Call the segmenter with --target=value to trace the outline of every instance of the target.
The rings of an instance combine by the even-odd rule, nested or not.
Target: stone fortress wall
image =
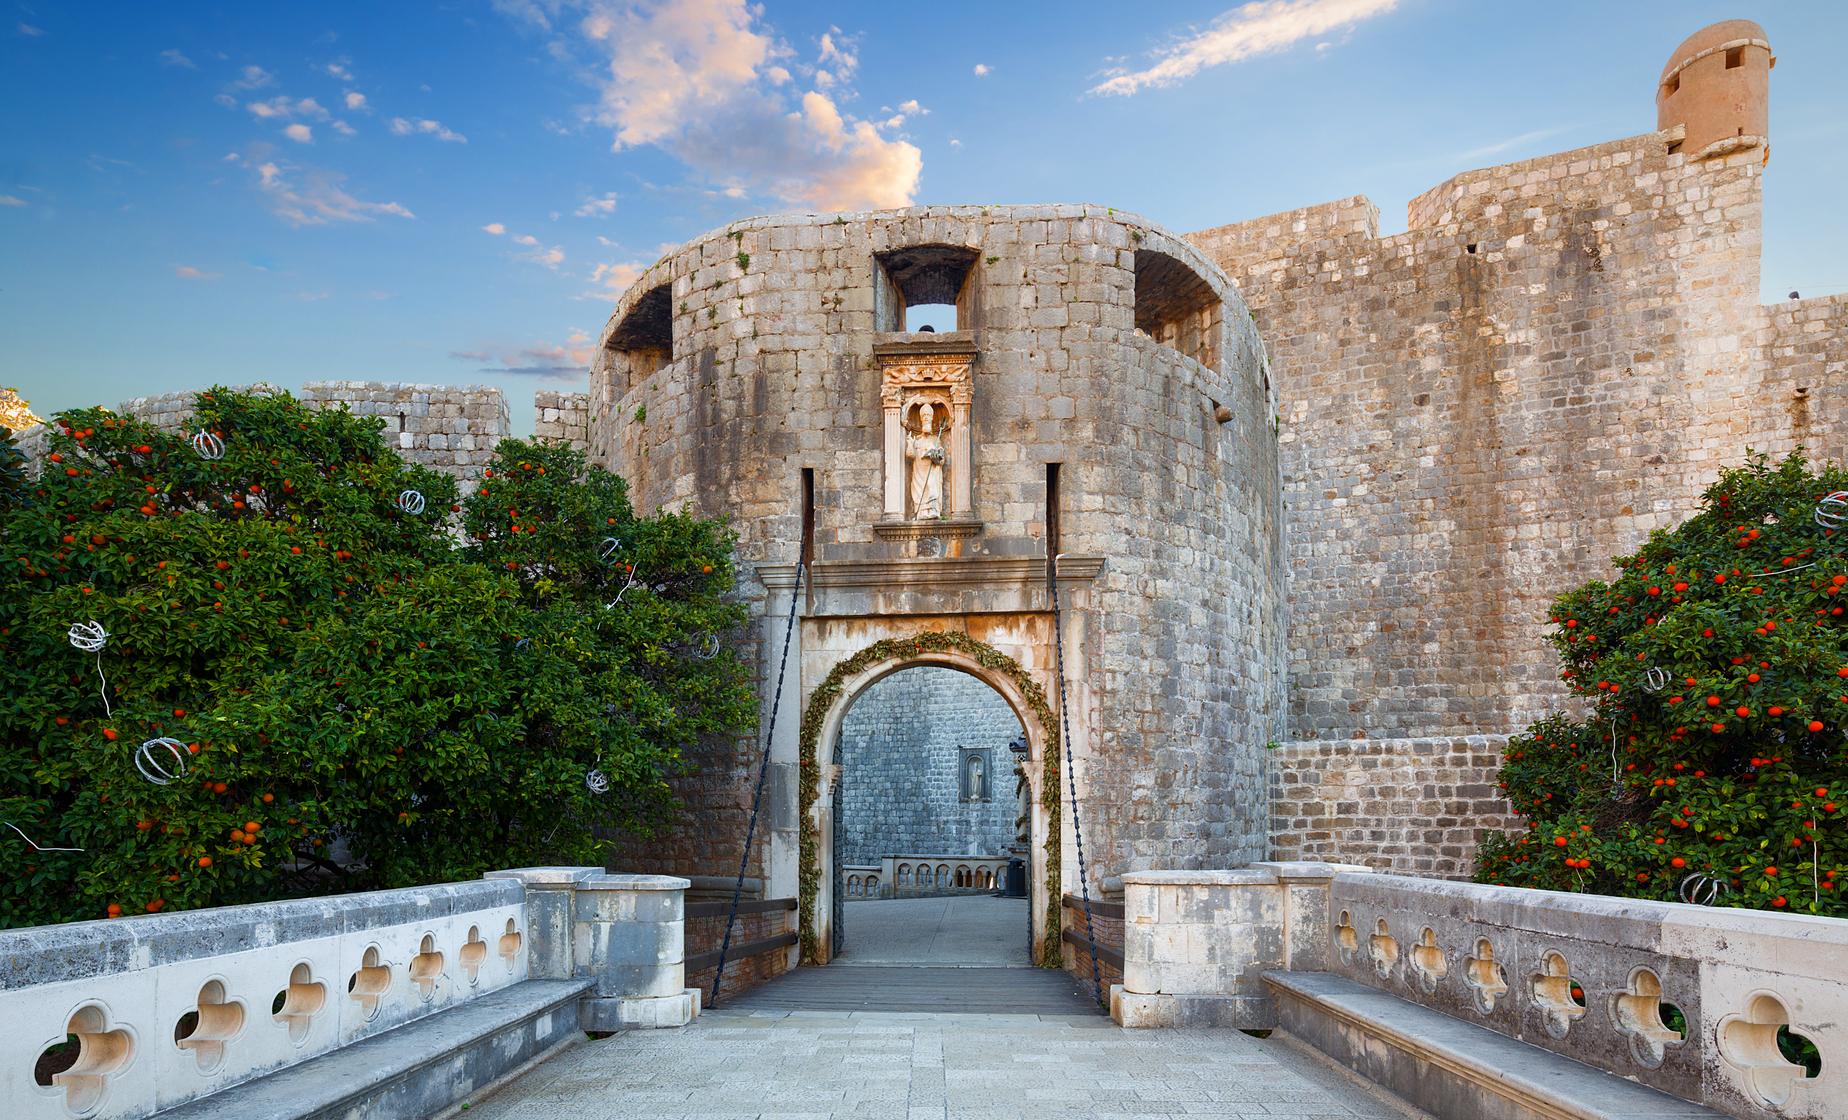
[[[1085,849],[1096,878],[1127,867],[1227,865],[1267,850],[1262,744],[1281,732],[1282,615],[1274,409],[1257,332],[1236,291],[1196,249],[1136,216],[1100,206],[931,207],[835,215],[784,215],[739,221],[670,252],[624,293],[603,335],[590,383],[592,452],[630,480],[638,509],[685,503],[730,517],[745,567],[794,564],[803,538],[803,471],[811,472],[815,580],[867,579],[895,609],[858,614],[808,599],[801,641],[851,653],[894,629],[959,630],[1052,655],[1033,629],[1047,620],[1042,579],[1036,609],[1000,613],[963,606],[987,591],[975,574],[951,592],[942,582],[1016,559],[1025,574],[1047,553],[1048,464],[1059,464],[1060,553],[1104,559],[1066,654],[1086,667],[1071,674]],[[882,356],[923,346],[973,352],[969,433],[973,461],[968,516],[942,533],[887,516]],[[665,872],[707,873],[736,856],[749,810],[754,769],[742,758],[708,758],[706,775],[686,788],[694,812],[684,833],[643,852]],[[904,305],[954,302],[958,330],[933,336],[902,332]],[[794,810],[794,759],[773,764],[772,795]],[[763,693],[775,687],[774,650],[760,658]],[[793,812],[773,818],[772,830],[799,828]],[[1027,665],[1051,686],[1050,664]],[[912,576],[937,583],[905,590]]]
[[[355,414],[381,417],[387,422],[382,435],[405,459],[464,478],[480,477],[498,442],[511,434],[508,408],[499,389],[482,386],[449,386],[351,381],[307,382],[295,393],[300,400],[319,407],[347,406]],[[197,390],[140,397],[123,402],[115,410],[176,430],[188,426]],[[236,387],[244,390],[275,387],[260,385]]]
[[[1801,444],[1817,457],[1848,459],[1848,296],[1759,304],[1767,46],[1757,25],[1736,21],[1703,30],[1680,47],[1664,74],[1661,131],[1459,176],[1411,201],[1407,232],[1379,237],[1377,207],[1359,196],[1189,235],[1240,285],[1268,345],[1278,386],[1290,580],[1289,732],[1273,756],[1273,846],[1278,858],[1313,856],[1418,872],[1467,873],[1467,864],[1430,846],[1509,819],[1483,804],[1494,771],[1482,751],[1567,700],[1544,635],[1549,601],[1689,514],[1720,468],[1741,463],[1749,448],[1779,456]],[[1751,81],[1712,99],[1706,84]]]
[[[843,770],[840,825],[843,864],[875,865],[886,855],[1004,856],[1015,842],[1018,809],[1009,743],[1022,734],[1021,724],[1005,701],[987,685],[954,669],[919,666],[882,679],[858,698],[844,720],[839,745]],[[985,753],[986,781],[981,800],[970,800],[962,771],[965,748]]]

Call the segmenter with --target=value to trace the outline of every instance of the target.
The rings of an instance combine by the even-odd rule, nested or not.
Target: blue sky
[[[10,2],[0,30],[0,374],[41,412],[212,383],[346,378],[502,386],[519,432],[530,431],[532,391],[582,387],[589,346],[626,280],[670,246],[738,217],[772,211],[918,203],[1091,202],[1135,211],[1182,232],[1362,192],[1379,204],[1387,230],[1403,229],[1406,200],[1452,174],[1652,129],[1654,80],[1675,43],[1708,21],[1743,16],[1765,24],[1779,60],[1772,84],[1773,158],[1766,177],[1765,293],[1848,290],[1839,184],[1848,180],[1848,10],[1831,3],[1467,3],[1460,0],[1268,0],[1264,3],[828,4],[723,0],[458,0],[442,4],[55,4]]]

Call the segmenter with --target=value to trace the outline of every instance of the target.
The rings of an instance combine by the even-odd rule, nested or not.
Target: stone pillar
[[[904,438],[899,403],[896,398],[887,398],[884,403],[884,460],[885,466],[883,520],[898,521],[905,519],[905,503]]]
[[[1329,885],[1336,873],[1367,871],[1352,865],[1268,862],[1237,870],[1125,872],[1125,931],[1123,983],[1111,989],[1111,1016],[1123,1027],[1230,1027],[1265,1030],[1276,1026],[1276,1011],[1261,981],[1266,970],[1324,970],[1328,967]]]
[[[569,979],[575,975],[572,948],[574,891],[578,884],[604,873],[601,868],[560,866],[524,868],[487,872],[484,879],[516,879],[523,883],[525,896],[528,974],[532,979]]]
[[[697,1013],[699,996],[685,985],[684,954],[684,893],[691,883],[686,879],[657,875],[605,874],[579,882],[575,892],[572,942],[576,975],[595,978],[597,987],[580,1002],[580,1028],[589,1031],[686,1026]]]
[[[952,406],[951,437],[949,452],[951,471],[948,478],[948,486],[946,519],[966,520],[972,515],[972,473],[971,402],[965,385],[960,395],[955,398]]]

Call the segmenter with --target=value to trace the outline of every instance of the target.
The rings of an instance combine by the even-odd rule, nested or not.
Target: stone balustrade
[[[1294,1023],[1275,1002],[1291,986],[1265,983],[1264,977],[1326,973],[1730,1116],[1754,1120],[1841,1117],[1848,1080],[1848,922],[1832,918],[1529,890],[1369,873],[1364,869],[1308,863],[1263,863],[1228,871],[1153,871],[1124,875],[1126,916],[1124,982],[1113,992],[1112,1013],[1124,1026],[1224,1025],[1256,1030]]]
[[[596,868],[538,868],[492,873],[481,881],[0,931],[0,1021],[7,1023],[7,1041],[0,1045],[0,1115],[21,1120],[80,1117],[122,1120],[153,1116],[461,1008],[537,981],[553,981],[566,1016],[552,1015],[548,1004],[537,1030],[527,1023],[522,1046],[492,1047],[509,1069],[581,1029],[682,1025],[697,1011],[697,994],[683,991],[681,906],[686,881],[658,876],[609,875]],[[432,1062],[457,1040],[439,1031],[431,1034]]]
[[[978,857],[935,855],[887,855],[877,864],[842,866],[844,896],[851,900],[903,897],[967,890],[994,890],[1003,882],[1009,857]]]

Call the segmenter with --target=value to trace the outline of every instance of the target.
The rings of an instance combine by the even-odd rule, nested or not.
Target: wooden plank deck
[[[731,999],[722,997],[718,1007],[730,1010],[792,1011],[805,1010],[955,1014],[1012,1014],[1069,1016],[1100,1015],[1104,1013],[1091,996],[1088,979],[1079,980],[1061,971],[1027,968],[864,966],[802,967]]]

